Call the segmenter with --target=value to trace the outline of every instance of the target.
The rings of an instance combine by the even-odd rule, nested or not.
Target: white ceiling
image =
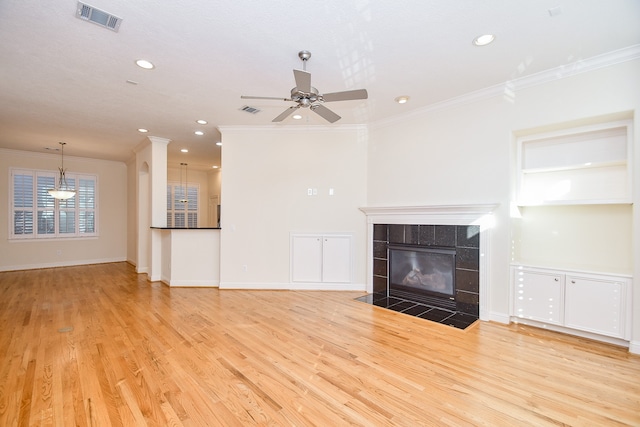
[[[132,150],[146,138],[136,129],[147,128],[150,135],[169,139],[169,165],[185,161],[193,168],[207,169],[220,162],[218,125],[265,125],[293,103],[273,100],[241,100],[240,95],[287,97],[294,84],[292,69],[303,67],[297,55],[301,49],[313,52],[306,69],[312,74],[312,84],[322,93],[367,88],[370,99],[325,104],[343,118],[334,125],[373,123],[461,95],[560,66],[567,66],[594,56],[640,44],[640,0],[404,0],[398,1],[364,0],[251,0],[241,1],[91,0],[86,3],[124,19],[117,33],[75,17],[77,0],[0,0],[0,147],[40,152],[65,140],[66,155],[125,161],[134,155]],[[322,125],[328,123],[306,108],[302,121],[289,118],[276,126]],[[497,41],[486,47],[473,47],[472,38],[483,33],[495,33]],[[143,70],[133,63],[141,57],[156,64],[155,70]],[[398,95],[410,95],[410,102],[401,106],[393,101]],[[239,110],[246,104],[262,111],[254,115]],[[198,118],[210,121],[205,127],[194,123]],[[178,153],[183,146],[191,151],[187,154]],[[205,132],[204,136],[193,135],[197,129]]]

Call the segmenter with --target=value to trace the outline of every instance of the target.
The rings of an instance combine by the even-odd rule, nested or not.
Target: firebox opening
[[[389,295],[413,299],[431,304],[435,303],[445,308],[455,308],[455,261],[456,253],[455,249],[437,248],[428,248],[402,245],[404,246],[389,245]]]

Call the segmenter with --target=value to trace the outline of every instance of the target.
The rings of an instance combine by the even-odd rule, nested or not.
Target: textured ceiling
[[[65,140],[67,155],[124,161],[133,157],[133,148],[146,139],[136,129],[146,127],[151,135],[170,139],[169,152],[170,166],[186,160],[194,168],[208,169],[219,162],[218,125],[265,125],[293,103],[270,100],[241,100],[240,95],[287,97],[294,84],[292,69],[302,68],[297,52],[304,49],[313,52],[306,69],[312,74],[312,84],[322,93],[367,88],[370,99],[325,104],[342,117],[335,125],[374,123],[468,93],[560,66],[567,66],[598,55],[640,44],[640,1],[636,0],[404,0],[399,2],[363,0],[230,1],[94,0],[88,4],[124,19],[117,33],[75,17],[77,1],[7,0],[0,3],[0,147],[41,152]],[[323,125],[327,122],[305,108],[302,120],[287,119],[277,126]],[[482,33],[495,33],[496,41],[487,47],[474,47],[470,41]],[[155,70],[142,70],[133,63],[142,57],[156,64]],[[393,101],[398,95],[410,95],[410,102],[401,106]],[[253,115],[239,110],[247,104],[260,110]],[[205,127],[194,123],[197,118],[210,121]],[[195,130],[205,131],[205,136],[194,136]],[[187,155],[178,152],[182,147],[190,148]]]

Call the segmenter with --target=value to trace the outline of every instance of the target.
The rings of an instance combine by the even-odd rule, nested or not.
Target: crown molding
[[[498,96],[502,96],[506,93],[513,94],[518,91],[584,73],[630,61],[640,59],[640,43],[628,47],[593,57],[576,61],[565,65],[507,81],[499,84],[465,94],[426,106],[404,114],[384,119],[371,123],[371,128],[380,128],[399,123],[431,112],[444,110],[477,102]]]

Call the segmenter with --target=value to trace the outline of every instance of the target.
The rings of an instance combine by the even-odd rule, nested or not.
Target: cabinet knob
[[[558,282],[560,280],[558,278],[554,278],[554,281]]]
[[[571,280],[571,283],[574,284],[577,282],[575,280]]]

